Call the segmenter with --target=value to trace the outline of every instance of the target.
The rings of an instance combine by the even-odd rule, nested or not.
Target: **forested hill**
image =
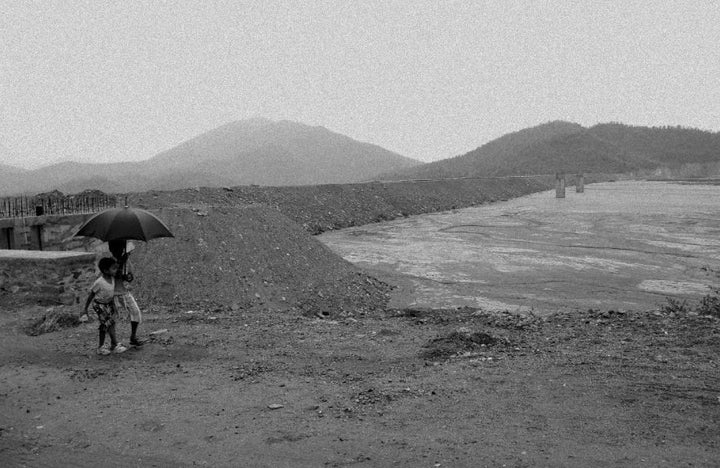
[[[555,121],[505,135],[463,155],[392,173],[383,174],[382,179],[397,179],[500,176],[582,172],[618,173],[678,167],[689,164],[720,163],[720,133],[680,127],[643,127],[612,123],[601,124],[588,128],[569,122]]]

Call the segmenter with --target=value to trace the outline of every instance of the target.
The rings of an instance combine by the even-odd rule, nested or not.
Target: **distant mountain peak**
[[[322,126],[312,126],[298,122],[289,120],[279,120],[275,121],[264,117],[253,117],[248,119],[232,121],[215,128],[186,141],[185,143],[192,142],[210,135],[234,133],[240,136],[247,135],[257,135],[283,131],[300,132],[312,133],[319,130],[330,132]]]
[[[573,122],[558,119],[556,120],[549,121],[530,128],[554,127],[574,128],[579,129],[585,128],[581,125]]]
[[[222,175],[234,177],[239,185],[248,184],[271,185],[298,185],[359,182],[374,178],[382,172],[411,167],[422,163],[371,144],[361,142],[319,126],[312,126],[289,120],[274,121],[256,116],[250,119],[233,121],[197,136],[151,158],[147,163],[157,170],[182,170],[201,168],[206,171],[216,171]]]
[[[259,126],[266,125],[273,123],[274,122],[270,119],[263,117],[259,116],[255,116],[244,120],[235,121],[241,123],[243,122],[249,125],[255,125]]]

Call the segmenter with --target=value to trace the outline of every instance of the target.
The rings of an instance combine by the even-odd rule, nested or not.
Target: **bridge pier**
[[[565,189],[566,183],[565,174],[563,173],[558,172],[557,174],[556,172],[556,198],[565,198]]]

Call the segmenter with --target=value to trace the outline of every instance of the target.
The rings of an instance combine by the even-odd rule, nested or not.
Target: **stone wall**
[[[91,285],[97,276],[96,269],[96,253],[19,251],[0,250],[0,305],[9,305],[21,303],[28,304],[54,305],[58,304],[83,306]]]

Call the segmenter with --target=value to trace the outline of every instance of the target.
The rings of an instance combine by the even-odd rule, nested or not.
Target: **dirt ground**
[[[330,320],[290,314],[150,308],[141,330],[148,344],[120,355],[98,356],[94,353],[96,322],[35,336],[24,333],[30,321],[48,312],[47,308],[29,306],[0,315],[0,458],[3,466],[331,466],[509,466],[718,466],[720,455],[720,320],[686,313],[590,311],[540,317],[485,313],[475,310],[393,310],[357,318]],[[128,323],[121,324],[121,338],[127,339]]]
[[[217,467],[352,467],[718,466],[720,458],[720,320],[681,310],[583,310],[537,316],[487,312],[471,308],[444,310],[387,308],[387,286],[354,269],[307,233],[412,214],[399,201],[427,212],[457,203],[479,203],[505,195],[475,191],[470,185],[455,193],[438,184],[430,200],[427,189],[402,185],[371,188],[329,186],[271,200],[246,199],[243,190],[189,191],[141,196],[152,210],[161,208],[177,238],[151,242],[134,252],[139,279],[136,291],[146,315],[140,331],[146,346],[118,355],[96,356],[97,323],[78,324],[31,337],[27,327],[45,315],[79,315],[81,306],[31,305],[11,296],[0,308],[0,466],[56,467],[208,466]],[[120,324],[120,339],[127,343],[129,323]],[[361,217],[348,207],[356,203],[365,209]],[[265,210],[277,209],[287,220]],[[235,282],[222,281],[230,273]]]

